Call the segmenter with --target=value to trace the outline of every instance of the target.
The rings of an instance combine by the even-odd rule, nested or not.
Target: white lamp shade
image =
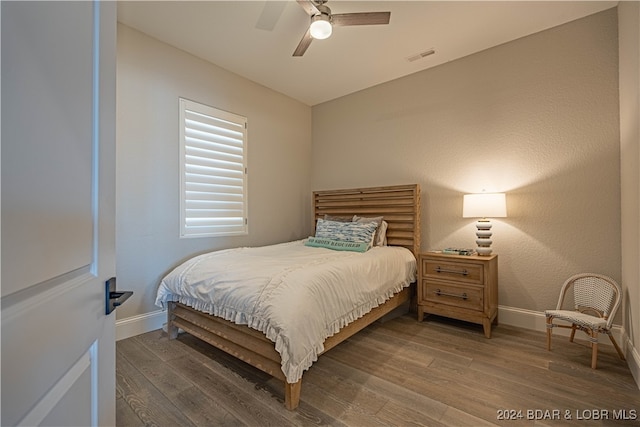
[[[310,26],[310,33],[313,38],[318,39],[325,39],[331,36],[332,32],[332,25],[329,21],[327,16],[323,14],[314,16]]]
[[[505,193],[481,193],[479,194],[466,194],[463,198],[463,217],[468,218],[507,217],[506,202],[506,198]]]

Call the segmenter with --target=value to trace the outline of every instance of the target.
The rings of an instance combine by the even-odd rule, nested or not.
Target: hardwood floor
[[[300,408],[288,412],[283,405],[283,383],[186,334],[181,334],[177,340],[168,340],[166,334],[159,330],[117,342],[117,426],[124,426],[412,426],[416,425],[439,426],[531,425],[542,426],[640,426],[640,393],[625,362],[619,359],[613,347],[601,344],[597,371],[590,368],[590,350],[584,342],[570,344],[565,336],[554,335],[552,352],[546,352],[544,333],[499,325],[493,331],[491,340],[484,338],[481,326],[432,316],[420,323],[410,314],[372,325],[325,354],[304,374]]]

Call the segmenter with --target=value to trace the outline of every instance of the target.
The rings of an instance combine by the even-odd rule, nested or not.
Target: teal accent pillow
[[[378,226],[377,222],[341,222],[318,219],[317,221],[315,237],[348,242],[366,243],[371,246],[373,243],[373,238]]]
[[[365,252],[369,249],[369,244],[362,242],[350,242],[334,240],[323,238],[310,237],[304,242],[305,246],[318,247],[326,248],[340,251],[344,251]]]

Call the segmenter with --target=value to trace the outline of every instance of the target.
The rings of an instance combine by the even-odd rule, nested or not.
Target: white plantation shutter
[[[219,236],[224,235],[242,235],[248,233],[247,216],[247,174],[246,159],[247,137],[247,118],[180,98],[181,192],[181,237]]]

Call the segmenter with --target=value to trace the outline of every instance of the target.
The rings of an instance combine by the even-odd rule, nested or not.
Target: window
[[[180,237],[195,237],[233,235],[243,235],[248,233],[247,210],[247,171],[246,160],[247,138],[247,118],[180,98],[181,214]]]

